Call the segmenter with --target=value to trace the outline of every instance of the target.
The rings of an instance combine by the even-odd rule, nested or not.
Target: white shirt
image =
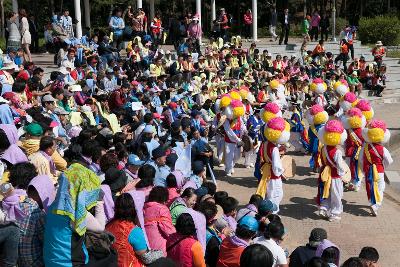
[[[274,175],[279,177],[280,176],[283,174],[284,170],[282,165],[282,161],[280,156],[279,149],[278,147],[274,147],[271,154],[271,159],[272,171]]]
[[[288,24],[288,14],[285,14],[285,24]]]
[[[274,260],[273,267],[285,264],[287,264],[287,259],[284,251],[274,240],[270,239],[266,239],[265,237],[261,236],[262,237],[257,237],[254,241],[255,244],[259,244],[263,245],[268,248],[271,252],[273,256]]]

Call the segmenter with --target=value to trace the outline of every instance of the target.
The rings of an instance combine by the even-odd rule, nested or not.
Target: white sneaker
[[[233,175],[235,172],[235,170],[233,168],[231,172]]]
[[[228,177],[232,177],[232,173],[226,173],[227,178]]]
[[[373,216],[377,217],[378,215],[378,208],[374,207],[376,206],[371,206],[371,209]]]
[[[252,167],[250,165],[246,165],[246,169],[250,169]]]
[[[221,163],[217,166],[222,167],[226,166],[223,164],[225,163]]]
[[[326,210],[324,209],[320,209],[319,212],[319,216],[324,218],[328,218],[328,215]]]
[[[249,166],[252,168],[254,168],[254,164],[252,162]]]
[[[341,220],[341,217],[336,215],[331,215],[329,218],[329,220],[330,222],[339,221]]]

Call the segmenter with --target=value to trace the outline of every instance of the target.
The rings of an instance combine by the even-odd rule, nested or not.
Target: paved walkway
[[[321,219],[317,216],[317,210],[314,200],[316,193],[316,174],[310,172],[308,165],[308,157],[300,156],[294,156],[298,167],[296,177],[284,183],[284,196],[281,206],[281,215],[288,234],[283,245],[291,251],[298,246],[306,243],[311,229],[315,227],[324,227],[328,232],[329,238],[341,248],[342,262],[352,256],[357,256],[362,246],[373,246],[377,248],[381,256],[380,265],[387,267],[395,267],[400,266],[400,261],[397,256],[400,250],[400,201],[400,195],[393,187],[387,186],[384,199],[384,204],[377,218],[371,216],[369,211],[367,198],[365,190],[358,192],[345,192],[343,201],[344,211],[341,221],[332,223]],[[218,190],[224,190],[239,200],[241,205],[246,204],[250,197],[256,190],[257,182],[253,175],[253,170],[243,168],[239,163],[232,178],[224,177],[224,172],[219,168],[215,169],[218,182]],[[392,132],[392,141],[391,146],[393,150],[398,148],[400,144],[400,110],[397,104],[378,104],[374,104],[376,117],[385,120]],[[47,76],[52,71],[57,69],[52,63],[52,55],[33,55],[34,62],[45,69]],[[392,170],[400,170],[398,160],[400,160],[400,152],[394,152],[396,161],[392,166]]]
[[[363,246],[372,246],[377,248],[380,254],[380,265],[386,267],[399,266],[398,252],[400,248],[400,226],[399,222],[400,216],[400,202],[395,199],[400,199],[398,193],[388,186],[384,197],[384,203],[378,217],[372,217],[368,205],[366,193],[364,188],[358,192],[345,192],[343,200],[344,210],[341,222],[331,222],[321,219],[317,214],[317,208],[314,201],[317,191],[316,183],[318,177],[308,169],[308,156],[294,156],[297,166],[297,176],[284,183],[284,196],[280,208],[280,215],[285,226],[289,232],[283,244],[291,252],[298,246],[306,243],[310,232],[315,227],[321,227],[327,230],[329,239],[339,246],[341,250],[341,262],[352,256],[357,256]],[[224,172],[218,167],[216,173],[218,184],[218,190],[224,190],[239,200],[242,205],[246,204],[250,197],[256,190],[257,182],[253,175],[253,170],[245,169],[241,164],[237,164],[236,171],[232,178],[224,177]]]

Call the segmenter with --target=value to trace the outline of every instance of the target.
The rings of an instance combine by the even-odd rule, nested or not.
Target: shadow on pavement
[[[312,187],[317,187],[317,178],[315,177],[311,177],[302,179],[298,179],[295,177],[296,178],[292,178],[284,182],[286,184],[296,185],[300,185]]]
[[[253,188],[257,187],[258,183],[257,179],[253,176],[243,177],[228,177],[226,176],[224,171],[220,170],[214,170],[214,172],[217,182],[219,181],[223,181],[233,185],[236,185],[249,188]]]
[[[371,217],[371,214],[369,210],[369,206],[367,205],[359,205],[352,203],[354,202],[349,203],[349,202],[343,199],[342,201],[343,205],[343,212],[346,213],[351,214],[355,216]]]
[[[315,213],[317,209],[314,199],[310,199],[299,197],[293,197],[289,200],[294,203],[292,204],[288,204],[280,205],[280,208],[279,215],[282,216],[288,217],[299,220],[307,219],[311,219],[316,220],[321,218]]]

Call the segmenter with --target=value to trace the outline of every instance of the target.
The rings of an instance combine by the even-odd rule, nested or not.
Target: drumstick
[[[212,180],[215,185],[217,185],[216,179],[214,174],[209,163],[207,163],[207,167],[210,173]]]

